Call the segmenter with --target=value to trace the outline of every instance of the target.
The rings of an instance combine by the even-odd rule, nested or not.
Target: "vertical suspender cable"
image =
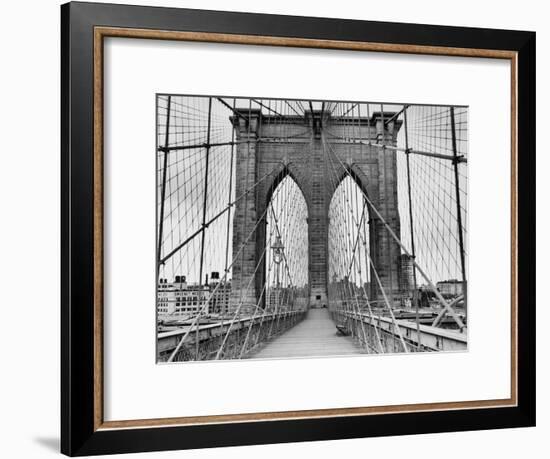
[[[465,320],[467,316],[467,284],[466,275],[465,256],[463,232],[463,228],[461,206],[460,196],[459,177],[458,167],[459,157],[457,151],[456,137],[455,116],[454,107],[450,107],[450,116],[452,140],[452,146],[454,159],[453,163],[454,165],[455,185],[457,212],[457,221],[460,249],[461,269],[463,286],[464,304]]]
[[[168,96],[167,103],[168,103],[165,130],[165,137],[163,165],[163,172],[161,194],[161,207],[159,217],[159,229],[157,251],[157,284],[160,271],[163,231],[164,211],[166,190],[167,172],[168,153],[170,117],[171,103],[171,96]]]
[[[406,152],[407,185],[409,210],[409,217],[411,244],[411,253],[413,260],[416,257],[414,231],[413,212],[412,207],[411,184],[410,161],[410,153],[408,137],[408,129],[407,112],[408,106],[405,106],[403,111],[404,123],[405,146]],[[416,266],[412,262],[413,276],[413,294],[412,298],[414,303],[415,311],[415,317],[417,333],[417,346],[420,351],[421,347],[421,338],[419,322],[419,301],[417,289]]]

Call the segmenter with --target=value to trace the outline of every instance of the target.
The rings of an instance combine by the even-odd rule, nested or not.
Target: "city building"
[[[298,288],[296,287],[281,287],[273,286],[268,289],[266,301],[266,306],[268,310],[273,311],[277,310],[281,311],[292,306],[296,309],[307,309],[308,291],[307,287]]]
[[[440,293],[444,295],[454,296],[458,296],[463,294],[463,282],[459,280],[455,279],[448,280],[437,282],[436,286]]]
[[[189,317],[201,312],[204,314],[209,314],[209,306],[211,294],[210,287],[194,284],[187,284],[185,276],[180,275],[176,275],[174,281],[169,283],[167,279],[159,279],[157,298],[157,311],[159,320]]]
[[[210,283],[208,284],[211,294],[211,299],[209,307],[211,313],[225,315],[229,314],[230,310],[231,286],[231,281],[220,281],[219,272],[211,272]]]
[[[266,305],[268,310],[273,311],[279,309],[283,306],[284,300],[284,288],[275,286],[273,286],[268,288],[267,298]]]
[[[404,253],[399,255],[399,289],[401,293],[408,297],[411,296],[414,289],[414,274],[413,267],[414,269],[413,258],[409,255]]]

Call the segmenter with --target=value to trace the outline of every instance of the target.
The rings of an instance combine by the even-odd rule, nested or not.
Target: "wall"
[[[0,453],[3,457],[16,458],[56,457],[58,447],[59,405],[59,52],[59,3],[54,0],[3,3],[1,21],[2,46],[1,99],[0,107],[2,132],[1,146],[0,191],[2,211],[0,247],[1,273],[0,304],[3,310],[1,325],[2,373],[0,397],[2,438]],[[543,2],[528,0],[522,2],[465,0],[460,2],[394,0],[391,4],[383,2],[279,0],[274,2],[206,0],[176,1],[134,0],[130,3],[286,14],[342,17],[346,18],[538,30],[538,82],[550,81],[548,16]],[[371,457],[446,458],[482,457],[515,458],[521,456],[536,458],[547,455],[547,437],[550,432],[549,390],[539,390],[538,428],[354,440],[166,453],[158,457],[211,458],[350,457]],[[549,309],[541,295],[538,312],[538,388],[548,388],[550,383],[548,366],[543,364],[550,350],[542,328],[550,319]],[[550,218],[541,211],[548,194],[550,181],[539,179],[539,260],[546,260],[550,254],[544,242]],[[539,125],[543,122],[543,110],[548,101],[548,87],[540,84],[538,89]],[[550,162],[542,147],[545,137],[539,134],[539,171],[548,170]],[[538,278],[543,279],[549,275],[548,268],[540,262]],[[137,457],[156,457],[149,453]]]

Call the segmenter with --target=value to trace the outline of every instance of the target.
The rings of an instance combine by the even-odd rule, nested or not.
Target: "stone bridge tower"
[[[369,118],[332,117],[325,111],[307,111],[304,116],[274,116],[247,108],[237,110],[241,115],[231,117],[236,135],[236,196],[240,196],[248,190],[253,190],[237,202],[234,210],[233,233],[232,301],[234,309],[242,302],[241,313],[252,312],[258,301],[265,279],[265,264],[256,269],[266,243],[266,208],[277,185],[288,175],[292,177],[303,193],[308,209],[308,236],[310,307],[318,307],[328,304],[328,249],[329,207],[334,191],[349,172],[399,238],[400,230],[397,197],[397,173],[394,149],[367,145],[368,142],[395,146],[401,122],[392,120],[393,113],[375,113]],[[388,294],[397,295],[399,291],[398,277],[400,249],[373,212],[369,211],[369,240],[371,255],[381,282]],[[380,292],[371,267],[371,299],[380,298]],[[361,143],[353,140],[361,138]]]

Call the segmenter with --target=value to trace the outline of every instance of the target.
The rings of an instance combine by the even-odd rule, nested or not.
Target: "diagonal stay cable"
[[[212,298],[219,288],[226,280],[228,274],[230,270],[237,260],[246,245],[251,237],[255,232],[258,226],[267,212],[267,207],[266,209],[258,220],[253,228],[237,252],[233,257],[231,262],[225,271],[224,275],[221,281],[217,284],[215,288],[212,292],[211,297]],[[204,313],[209,302],[206,302],[202,307],[190,325],[188,329],[172,353],[167,362],[172,362],[175,356],[179,351],[182,345],[189,335],[194,328],[198,328],[197,322],[202,313]]]
[[[422,276],[426,281],[443,306],[455,321],[461,330],[465,328],[465,325],[443,297],[437,288],[429,278],[423,269],[418,264],[404,245],[379,212],[366,194],[361,190],[370,207],[375,213],[391,236],[403,250],[405,254],[409,256],[416,267]],[[334,155],[345,169],[347,174],[349,174],[348,170],[335,153],[336,152],[332,151]]]

